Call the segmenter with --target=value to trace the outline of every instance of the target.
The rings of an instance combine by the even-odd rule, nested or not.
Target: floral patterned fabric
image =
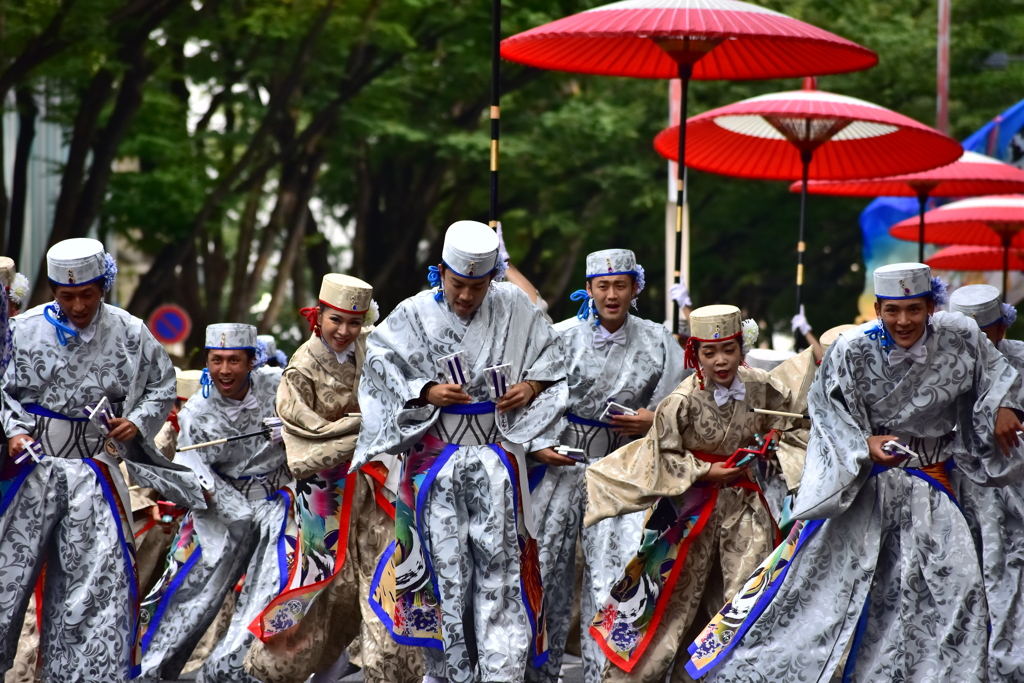
[[[751,446],[757,434],[790,426],[787,419],[751,413],[752,407],[787,411],[791,395],[788,388],[762,370],[740,367],[736,376],[745,386],[745,399],[717,405],[712,382],[701,390],[697,376],[688,377],[657,408],[654,428],[643,438],[624,446],[588,468],[586,478],[588,497],[586,524],[655,506],[647,515],[642,545],[595,616],[582,615],[592,621],[591,633],[609,657],[604,680],[662,681],[680,649],[685,651],[683,639],[704,603],[723,603],[727,586],[737,587],[774,546],[775,527],[755,484],[749,480],[727,491],[705,486],[698,481],[710,469],[709,456],[730,457],[737,449]]]
[[[396,541],[382,558],[375,580],[374,597],[381,618],[400,642],[425,646],[426,673],[457,683],[474,680],[475,665],[484,681],[515,680],[522,675],[530,649],[539,657],[546,647],[539,572],[534,539],[537,530],[529,497],[524,445],[547,431],[564,410],[566,398],[564,355],[555,333],[526,295],[512,285],[492,283],[479,309],[467,320],[455,316],[446,300],[425,292],[401,303],[369,337],[359,396],[363,417],[354,466],[360,466],[385,453],[406,453],[396,514]],[[417,402],[425,385],[443,380],[437,360],[456,351],[465,351],[466,391],[485,413],[457,415]],[[498,419],[489,400],[484,368],[509,363],[512,382],[532,380],[551,384],[528,405]],[[472,630],[463,620],[469,609],[474,617]],[[476,644],[475,662],[470,655],[470,637]]]
[[[990,681],[1011,681],[1024,680],[1024,600],[1019,587],[1024,584],[1024,485],[1019,478],[1000,487],[978,486],[954,469],[950,474],[966,519],[974,537],[983,572],[991,625],[989,635],[988,670]],[[1024,372],[1024,342],[1004,339],[997,347],[1019,374]],[[1017,460],[1024,465],[1024,457]]]
[[[157,487],[176,502],[204,507],[198,483],[191,471],[166,461],[148,442],[166,418],[174,398],[174,376],[171,361],[140,320],[116,308],[101,303],[93,322],[94,334],[89,341],[74,336],[63,346],[37,306],[12,321],[13,360],[5,372],[0,418],[6,438],[25,433],[43,445],[46,456],[37,464],[28,458],[18,465],[4,453],[0,458],[0,610],[0,672],[9,669],[28,602],[45,563],[46,576],[39,606],[43,677],[52,680],[85,681],[125,681],[138,670],[139,599],[133,523],[127,485],[100,432],[85,419],[83,409],[107,397],[117,414],[129,418],[139,429],[139,437],[123,445],[125,465],[139,484]]]
[[[294,509],[294,487],[285,465],[285,449],[258,436],[178,454],[179,462],[200,458],[215,476],[215,488],[208,510],[191,510],[185,517],[168,559],[168,569],[143,604],[148,620],[143,641],[142,680],[155,682],[161,678],[176,678],[225,599],[244,573],[246,578],[229,627],[198,672],[196,681],[232,683],[256,681],[243,670],[243,660],[254,638],[247,628],[287,583],[294,569],[297,534]],[[253,399],[251,409],[238,410],[240,402],[224,398],[215,390],[205,399],[200,392],[191,398],[179,413],[179,447],[259,430],[265,417],[274,416],[274,400],[280,375],[252,372],[247,399]]]
[[[369,587],[378,557],[392,539],[394,507],[382,489],[389,470],[382,462],[371,462],[358,471],[349,469],[361,418],[345,416],[359,411],[356,397],[366,338],[372,328],[366,328],[354,343],[355,350],[343,364],[320,338],[314,337],[298,348],[285,372],[277,393],[277,411],[282,420],[289,468],[299,479],[296,484],[299,537],[297,568],[285,590],[274,599],[250,628],[261,639],[254,643],[246,659],[246,670],[266,683],[303,682],[313,673],[328,669],[355,637],[365,680],[371,683],[411,683],[423,678],[419,651],[395,643],[368,604]]]
[[[563,417],[549,434],[531,443],[530,450],[560,444],[584,450],[591,464],[632,440],[597,422],[610,399],[631,409],[644,408],[652,410],[683,380],[683,350],[663,325],[628,315],[623,327],[625,343],[594,346],[595,326],[590,324],[560,325],[560,336],[568,354],[569,418]],[[604,601],[642,538],[643,512],[605,520],[589,528],[582,529],[584,506],[583,465],[572,467],[551,467],[535,464],[529,469],[534,507],[540,530],[539,545],[548,624],[550,656],[542,668],[528,670],[527,679],[530,683],[556,683],[560,674],[571,615],[574,588],[562,578],[572,574],[576,540],[581,534],[585,561],[581,610],[590,618]],[[586,683],[599,683],[606,658],[594,639],[585,636],[581,642]]]
[[[876,469],[868,454],[866,435],[893,434],[920,456],[907,460],[906,467],[929,469],[954,457],[965,476],[979,483],[995,481],[1015,464],[999,452],[992,432],[997,407],[1018,408],[1019,376],[972,322],[957,314],[935,313],[928,325],[925,362],[890,365],[872,322],[843,334],[828,350],[810,392],[811,431],[801,488],[793,512],[798,519],[825,521],[793,557],[772,598],[760,614],[753,614],[742,638],[711,673],[709,679],[729,682],[824,679],[837,674],[844,651],[851,649],[843,675],[849,681],[985,681],[988,644],[985,587],[968,526],[954,499],[934,476],[915,476],[909,471]]]

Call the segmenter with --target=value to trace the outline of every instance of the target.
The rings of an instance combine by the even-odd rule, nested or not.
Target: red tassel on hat
[[[322,335],[317,321],[319,309],[318,307],[307,307],[301,309],[299,312],[301,316],[308,320],[310,324],[310,331],[314,333],[318,338]]]

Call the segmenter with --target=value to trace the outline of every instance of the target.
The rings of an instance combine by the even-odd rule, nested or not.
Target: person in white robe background
[[[227,597],[244,574],[245,580],[230,625],[199,670],[196,681],[212,683],[256,682],[243,668],[244,657],[255,637],[247,628],[287,583],[295,552],[294,491],[279,430],[266,430],[271,437],[255,436],[177,453],[176,461],[188,465],[198,472],[210,504],[207,510],[194,510],[185,516],[167,559],[169,564],[159,582],[143,603],[144,622],[142,680],[155,682],[163,678],[176,678]],[[275,397],[281,375],[257,372],[264,359],[256,339],[255,326],[223,322],[206,327],[206,367],[201,380],[202,391],[192,396],[179,413],[179,449],[227,437],[262,432],[268,421],[275,419]]]
[[[569,629],[574,589],[566,577],[574,576],[575,546],[582,531],[584,562],[581,614],[589,620],[604,602],[628,561],[640,544],[644,520],[643,512],[607,519],[587,529],[581,527],[585,508],[583,476],[585,464],[592,464],[619,447],[647,433],[652,425],[656,406],[684,379],[684,353],[665,326],[629,314],[644,286],[644,272],[630,249],[610,249],[590,253],[586,259],[586,289],[573,293],[573,300],[582,302],[578,316],[559,333],[568,357],[569,401],[566,414],[547,435],[532,442],[530,478],[535,513],[541,533],[539,550],[548,625],[550,657],[542,667],[529,669],[526,680],[538,683],[557,683]],[[582,634],[581,643],[586,683],[599,683],[606,657],[590,634]],[[579,463],[553,450],[558,444],[583,451],[585,460]],[[611,402],[636,413],[630,416],[617,408],[606,414]]]
[[[984,576],[990,618],[988,662],[989,681],[1024,681],[1024,595],[1020,590],[1024,578],[1024,460],[1016,457],[996,483],[1003,482],[1005,486],[979,486],[955,470],[951,474],[951,479],[969,525],[974,535]],[[1024,341],[1005,339],[1006,330],[1016,320],[1016,309],[1008,304],[1002,304],[999,290],[989,285],[969,285],[957,289],[950,297],[950,310],[973,319],[988,338],[1019,373],[1024,373]]]

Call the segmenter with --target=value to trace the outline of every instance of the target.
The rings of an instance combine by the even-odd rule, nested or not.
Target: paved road
[[[582,668],[581,659],[567,655],[563,667],[563,683],[583,683]],[[342,679],[342,683],[354,683],[363,681],[362,675],[358,673]],[[195,680],[194,673],[177,681],[166,681],[163,683],[182,683]]]

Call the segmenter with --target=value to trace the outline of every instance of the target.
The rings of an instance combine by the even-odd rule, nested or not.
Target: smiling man
[[[246,580],[229,627],[204,663],[197,680],[213,683],[256,682],[243,668],[243,660],[255,636],[246,629],[284,586],[295,549],[294,492],[279,435],[270,439],[254,436],[179,453],[175,460],[191,466],[207,480],[205,493],[211,504],[208,510],[188,512],[173,543],[164,575],[143,602],[146,630],[142,642],[143,654],[142,681],[177,677],[201,637],[213,620],[228,593],[244,574]],[[179,413],[178,448],[261,431],[265,419],[275,417],[275,397],[282,375],[256,372],[265,359],[257,355],[256,327],[226,322],[206,327],[206,368],[201,379],[202,391],[192,396]]]
[[[689,671],[730,683],[821,680],[840,674],[849,681],[987,681],[988,627],[985,587],[970,531],[946,476],[954,458],[963,475],[983,484],[1018,443],[1021,378],[973,322],[957,314],[936,312],[946,289],[923,264],[903,263],[880,268],[873,274],[879,319],[843,334],[828,349],[810,392],[811,431],[801,486],[792,514],[799,521],[782,548],[773,554],[775,569],[763,565],[695,643]],[[752,610],[749,594],[762,596]],[[847,650],[845,670],[837,672]]]
[[[564,352],[553,329],[525,293],[511,284],[496,282],[503,270],[497,235],[484,224],[461,220],[447,229],[440,264],[430,270],[434,289],[405,300],[369,335],[358,394],[363,419],[353,467],[359,467],[383,453],[403,454],[395,540],[383,556],[370,594],[376,610],[399,643],[424,646],[426,681],[484,682],[522,681],[529,655],[538,663],[546,654],[545,620],[524,448],[560,418],[566,402]]]
[[[572,295],[583,303],[574,324],[559,333],[567,354],[569,378],[569,402],[566,416],[544,437],[533,442],[533,461],[530,473],[535,511],[541,530],[540,555],[548,621],[550,657],[542,667],[528,671],[527,682],[557,683],[569,629],[573,599],[573,583],[563,579],[574,576],[576,542],[581,533],[585,562],[581,614],[588,618],[597,612],[631,555],[640,544],[644,514],[640,512],[603,521],[587,529],[582,528],[584,505],[583,466],[552,449],[559,444],[584,451],[587,461],[593,464],[612,451],[647,433],[653,423],[654,409],[684,378],[683,350],[663,325],[645,320],[628,313],[644,286],[644,272],[630,249],[609,249],[588,254],[586,261],[586,288]],[[598,683],[606,659],[594,638],[586,636],[581,640],[586,682]],[[611,401],[637,415],[605,413]]]
[[[43,681],[126,681],[137,673],[140,626],[136,563],[128,487],[117,464],[121,458],[135,483],[155,489],[176,503],[202,508],[205,504],[194,474],[169,462],[151,444],[175,401],[175,378],[170,358],[140,320],[103,301],[114,282],[116,264],[96,239],[72,239],[55,244],[47,253],[47,275],[56,301],[26,311],[13,322],[13,358],[5,377],[0,415],[7,440],[7,457],[0,458],[0,586],[0,674],[9,668],[26,606],[46,563],[40,612],[40,639]],[[111,405],[110,433],[104,435],[84,411],[104,399]],[[44,455],[24,452],[35,443]]]

